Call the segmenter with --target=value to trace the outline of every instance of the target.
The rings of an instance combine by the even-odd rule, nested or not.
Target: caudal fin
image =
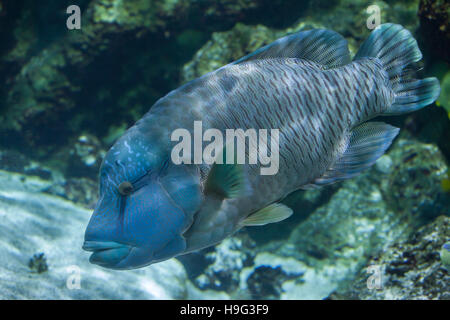
[[[401,26],[396,24],[387,23],[379,26],[375,29],[361,46],[353,60],[357,60],[366,57],[374,57],[379,59],[387,72],[393,89],[395,93],[395,101],[383,115],[392,115],[406,113],[414,111],[433,103],[438,97],[440,93],[440,87],[438,79],[433,77],[422,79],[413,79],[414,74],[409,67],[416,62],[420,61],[422,57],[422,53],[418,47],[417,42],[413,37],[410,32]]]

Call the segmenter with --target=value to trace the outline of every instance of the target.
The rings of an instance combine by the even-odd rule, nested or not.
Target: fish
[[[400,130],[384,122],[369,121],[378,116],[405,114],[422,108],[434,102],[440,94],[439,81],[434,77],[416,79],[415,64],[422,59],[422,54],[412,34],[400,25],[388,23],[380,25],[372,31],[352,60],[345,38],[332,30],[314,29],[287,35],[240,59],[182,85],[157,101],[150,110],[118,139],[104,157],[99,173],[99,199],[85,231],[83,249],[91,253],[90,262],[105,268],[123,270],[139,268],[215,245],[244,227],[259,226],[284,220],[292,215],[293,210],[281,202],[288,195],[299,190],[320,187],[354,177],[374,164],[387,150]],[[201,121],[204,129],[212,128],[224,133],[228,129],[279,129],[279,160],[277,174],[260,175],[261,163],[252,164],[226,163],[174,163],[171,154],[175,144],[170,138],[175,129],[183,128],[192,132],[196,121]],[[224,157],[228,152],[226,145],[217,158]]]

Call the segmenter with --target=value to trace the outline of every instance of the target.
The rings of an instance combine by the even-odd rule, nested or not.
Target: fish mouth
[[[90,262],[97,265],[110,268],[115,266],[126,258],[130,253],[133,247],[129,245],[111,241],[85,241],[83,245],[83,250],[93,252],[89,259]]]

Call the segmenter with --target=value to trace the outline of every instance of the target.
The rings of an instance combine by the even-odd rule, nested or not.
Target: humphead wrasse
[[[409,32],[400,25],[384,24],[377,27],[363,44],[352,61],[345,38],[333,31],[317,29],[301,32],[284,37],[236,61],[194,80],[171,92],[156,102],[145,116],[119,138],[104,158],[100,171],[99,199],[86,231],[83,249],[93,252],[89,261],[104,267],[116,269],[128,269],[137,268],[214,245],[245,226],[254,226],[281,221],[292,215],[292,210],[279,201],[295,190],[321,186],[353,177],[372,165],[388,148],[400,130],[385,123],[368,121],[376,116],[402,114],[417,110],[435,101],[439,95],[440,88],[437,78],[415,79],[413,67],[422,57],[416,41]],[[171,152],[174,146],[171,135],[178,127],[193,131],[194,121],[201,121],[204,128],[214,128],[224,133],[227,129],[279,129],[279,171],[272,175],[260,175],[260,164],[175,164],[171,159]]]

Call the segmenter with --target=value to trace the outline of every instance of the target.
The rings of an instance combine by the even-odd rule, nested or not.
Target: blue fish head
[[[185,250],[186,244],[183,234],[192,224],[194,215],[201,205],[202,194],[198,175],[190,171],[192,168],[173,164],[159,148],[148,147],[148,142],[136,136],[128,136],[120,139],[107,154],[100,169],[100,197],[86,230],[83,249],[93,252],[89,262],[108,268],[117,269],[129,269],[138,268],[182,254]]]

